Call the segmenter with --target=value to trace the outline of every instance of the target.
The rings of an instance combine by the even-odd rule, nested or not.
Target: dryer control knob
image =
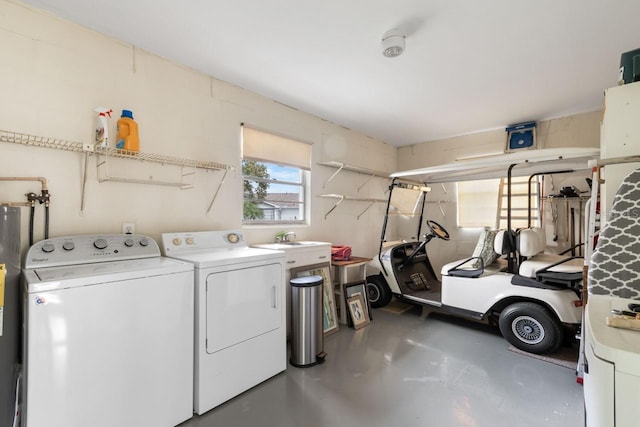
[[[55,247],[52,243],[44,243],[42,247],[42,251],[46,253],[50,253],[54,251]]]
[[[98,249],[105,249],[108,245],[108,243],[106,239],[100,238],[94,242],[94,247]]]
[[[127,247],[131,247],[135,244],[134,243],[133,239],[128,238],[124,241],[124,245]]]
[[[63,249],[66,251],[70,251],[76,248],[73,242],[71,241],[67,241],[63,243]]]
[[[190,245],[194,244],[194,238],[192,237],[187,237],[186,240],[186,244]]]
[[[177,246],[181,245],[182,241],[180,238],[177,237],[173,239],[172,242],[175,245],[173,246]]]
[[[142,238],[140,241],[140,245],[144,247],[148,246],[149,243],[147,239],[146,238]]]

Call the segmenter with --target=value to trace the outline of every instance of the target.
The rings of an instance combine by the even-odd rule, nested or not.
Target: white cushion
[[[544,251],[545,248],[542,245],[541,239],[538,233],[533,229],[524,229],[519,232],[518,241],[518,251],[521,256],[531,257],[540,253]]]
[[[539,244],[542,249],[543,253],[546,248],[546,234],[544,229],[542,228],[532,228],[537,235],[539,239]]]
[[[522,262],[519,268],[519,274],[526,277],[535,278],[538,271],[560,261],[569,258],[566,256],[547,253],[541,253]],[[584,262],[582,258],[576,258],[552,268],[551,271],[568,273],[581,272],[583,269]]]
[[[503,248],[505,234],[505,230],[499,230],[494,239],[494,251],[500,255],[504,255]]]

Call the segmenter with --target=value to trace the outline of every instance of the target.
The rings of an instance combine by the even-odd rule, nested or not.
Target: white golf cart
[[[600,155],[598,150],[589,148],[531,150],[430,168],[393,173],[378,255],[370,264],[380,273],[367,277],[368,297],[373,307],[382,307],[388,304],[393,296],[407,302],[435,307],[445,312],[498,325],[503,336],[514,346],[522,350],[540,354],[554,351],[563,341],[567,330],[575,332],[579,329],[582,317],[581,288],[583,259],[544,253],[545,245],[542,230],[533,228],[516,231],[511,229],[511,178],[515,176],[533,176],[542,174],[561,173],[587,169],[587,161]],[[507,229],[486,234],[486,245],[492,248],[501,257],[487,266],[483,257],[469,258],[448,263],[441,268],[442,283],[438,280],[427,253],[428,243],[434,238],[449,240],[449,233],[435,221],[426,220],[427,231],[421,241],[386,242],[386,238],[389,216],[395,208],[396,193],[404,193],[400,198],[409,199],[407,193],[418,192],[416,199],[417,236],[421,235],[427,195],[430,190],[427,184],[503,177],[506,172],[508,185]]]

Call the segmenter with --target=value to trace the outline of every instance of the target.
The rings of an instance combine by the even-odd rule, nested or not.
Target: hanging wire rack
[[[116,148],[109,148],[95,147],[91,144],[60,139],[32,135],[4,130],[0,130],[0,142],[7,142],[30,146],[63,150],[77,152],[87,152],[91,154],[104,155],[111,157],[125,158],[162,164],[166,164],[212,170],[234,170],[235,167],[215,162],[204,161],[154,154],[115,149]]]

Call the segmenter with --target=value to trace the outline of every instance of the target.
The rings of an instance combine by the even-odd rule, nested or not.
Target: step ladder
[[[541,220],[540,185],[537,179],[532,180],[531,185],[531,195],[530,206],[528,200],[529,194],[528,189],[529,181],[529,177],[511,177],[511,225],[512,229],[529,228],[529,212],[531,209],[531,227],[541,227]],[[502,178],[499,185],[498,200],[498,207],[496,217],[496,229],[507,229],[507,208],[508,204],[507,199],[508,194],[507,187],[507,178]]]

